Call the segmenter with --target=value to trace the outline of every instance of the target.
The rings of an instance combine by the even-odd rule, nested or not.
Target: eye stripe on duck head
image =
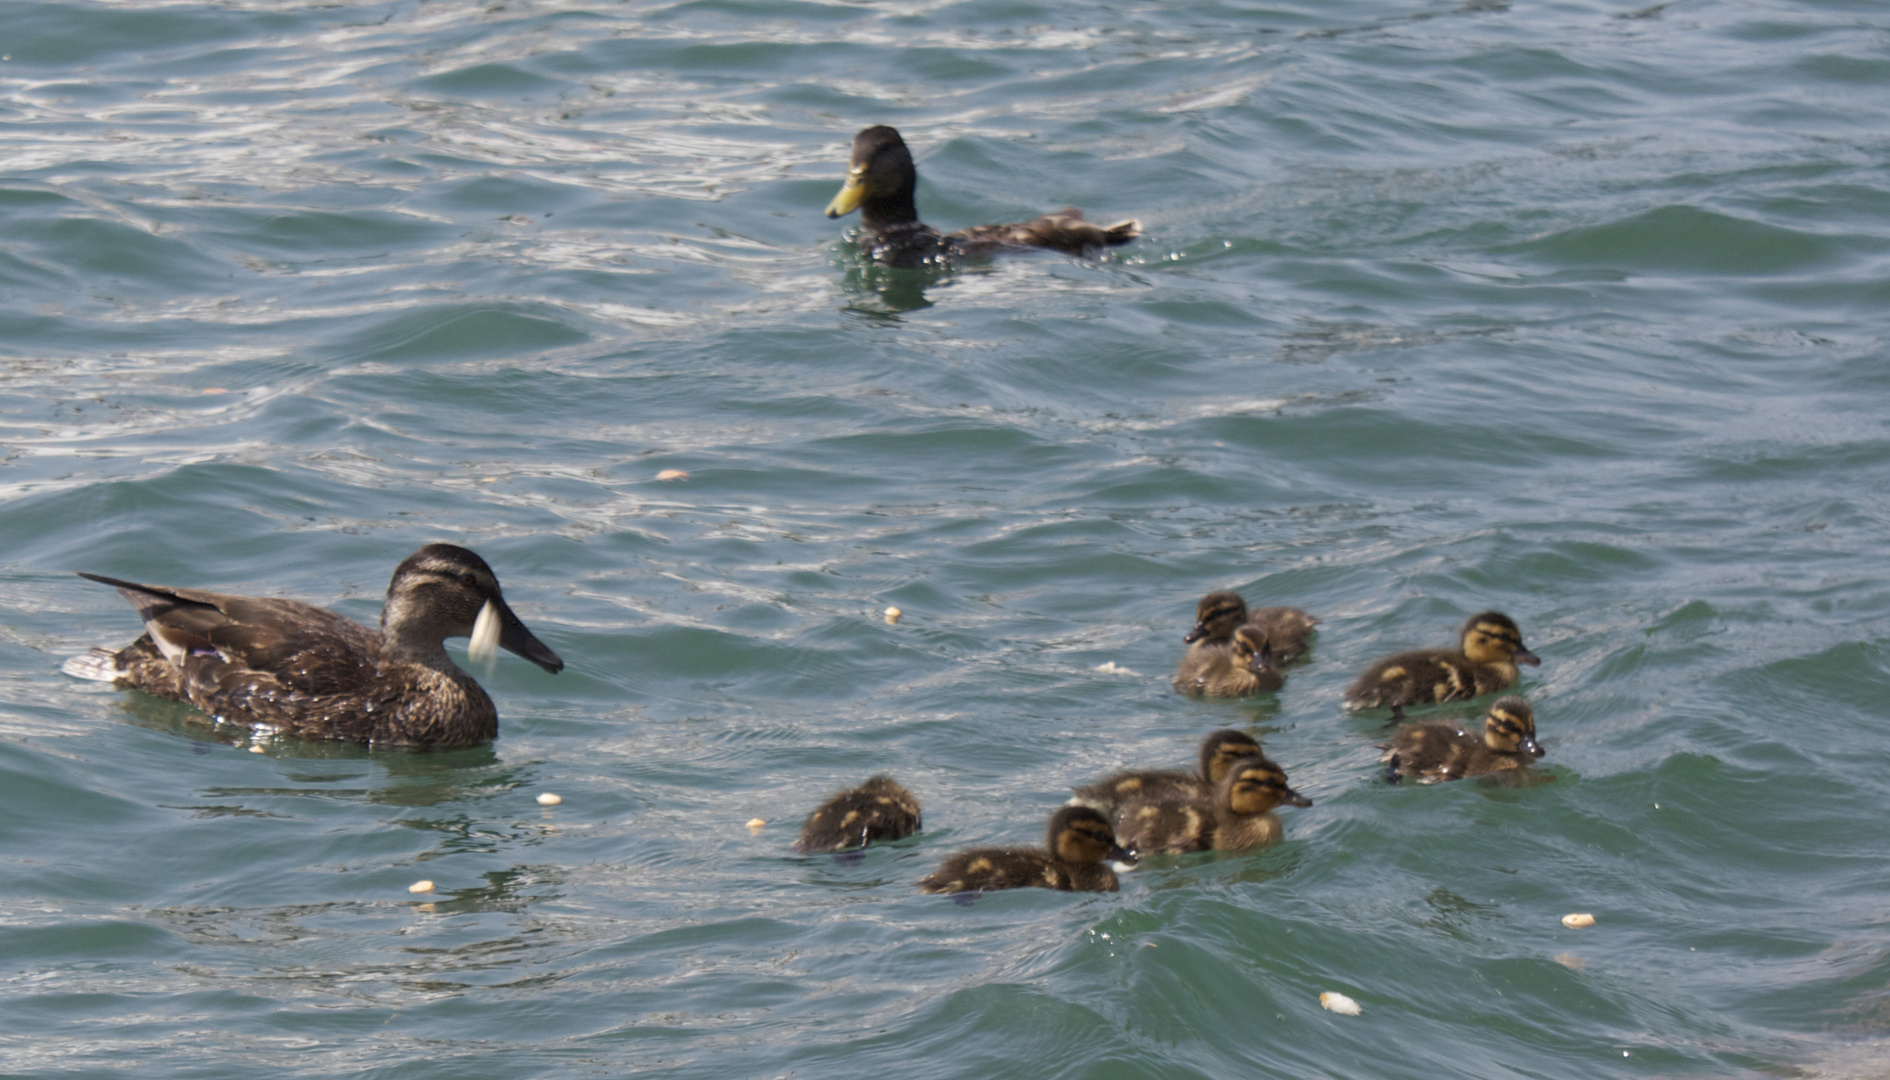
[[[1211,782],[1218,783],[1227,773],[1236,761],[1249,757],[1260,756],[1261,745],[1248,734],[1232,729],[1224,729],[1209,735],[1202,744],[1200,773]]]
[[[1281,804],[1311,806],[1311,801],[1291,789],[1283,769],[1265,757],[1253,757],[1236,764],[1222,784],[1223,802],[1237,813],[1248,814],[1263,812]]]
[[[1190,644],[1203,638],[1219,639],[1229,634],[1247,618],[1247,609],[1243,598],[1236,592],[1229,590],[1218,590],[1205,595],[1197,605],[1197,621],[1183,640]]]

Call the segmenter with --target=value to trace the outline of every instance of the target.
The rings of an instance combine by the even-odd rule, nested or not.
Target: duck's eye
[[[470,572],[463,572],[458,575],[458,579],[462,585],[468,588],[477,588],[478,584],[477,578]]]

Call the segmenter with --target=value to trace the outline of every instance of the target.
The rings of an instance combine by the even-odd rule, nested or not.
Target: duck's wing
[[[976,226],[947,235],[972,245],[983,244],[1047,248],[1078,255],[1089,249],[1126,244],[1141,234],[1140,221],[1128,219],[1106,226],[1088,222],[1080,209],[1066,208],[1026,222]]]
[[[182,668],[189,657],[219,656],[225,663],[272,676],[284,687],[303,695],[344,692],[371,678],[379,654],[380,636],[367,627],[329,611],[294,600],[249,597],[198,590],[146,585],[83,572],[81,576],[117,588],[138,612],[153,643],[170,662]]]

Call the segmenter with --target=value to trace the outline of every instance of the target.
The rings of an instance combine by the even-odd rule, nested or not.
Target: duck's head
[[[1514,621],[1502,613],[1490,611],[1472,617],[1465,624],[1461,632],[1461,650],[1469,659],[1485,664],[1526,665],[1535,666],[1540,664],[1539,658],[1525,647],[1519,629]]]
[[[917,220],[912,204],[916,172],[910,152],[899,133],[891,126],[877,125],[860,131],[854,138],[846,181],[825,210],[827,218],[837,218],[864,206],[863,217],[870,227],[877,220],[900,221]]]
[[[1239,626],[1247,620],[1247,608],[1243,598],[1237,593],[1230,590],[1218,590],[1205,595],[1197,606],[1197,622],[1182,640],[1190,644],[1203,639],[1218,641],[1226,638]]]
[[[1048,827],[1048,848],[1059,861],[1075,864],[1093,864],[1109,860],[1133,865],[1137,858],[1118,844],[1109,819],[1095,809],[1084,806],[1066,806],[1053,814]]]
[[[383,633],[394,646],[435,647],[448,637],[470,636],[469,655],[490,657],[495,647],[502,647],[556,674],[564,662],[526,628],[505,602],[495,575],[483,558],[465,548],[447,544],[430,544],[418,550],[394,570],[382,616]]]
[[[1281,805],[1309,807],[1313,801],[1291,789],[1284,772],[1279,766],[1263,756],[1253,756],[1235,763],[1221,783],[1220,792],[1224,804],[1236,814],[1246,816],[1265,813]]]
[[[1232,729],[1224,729],[1211,734],[1203,741],[1200,757],[1200,774],[1208,779],[1210,783],[1218,784],[1225,776],[1234,763],[1244,758],[1261,756],[1261,746],[1251,735]]]
[[[1250,626],[1242,626],[1234,632],[1231,644],[1232,652],[1237,662],[1243,663],[1248,671],[1263,678],[1274,674],[1272,649],[1265,634],[1257,628]]]
[[[1484,724],[1484,742],[1490,750],[1507,754],[1526,753],[1538,758],[1544,756],[1544,751],[1536,739],[1533,709],[1522,697],[1512,695],[1501,698],[1492,704]]]

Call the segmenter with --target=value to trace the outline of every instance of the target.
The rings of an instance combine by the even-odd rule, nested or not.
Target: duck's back
[[[1389,773],[1427,783],[1458,778],[1470,774],[1469,769],[1485,748],[1478,736],[1451,722],[1437,720],[1405,725],[1396,732],[1391,740],[1381,746],[1387,751],[1383,760]]]
[[[1514,670],[1474,661],[1456,650],[1429,649],[1406,652],[1381,659],[1365,671],[1344,694],[1344,703],[1351,708],[1383,708],[1464,700],[1505,689],[1517,682]]]
[[[1131,219],[1104,227],[1087,221],[1079,208],[1065,208],[1026,222],[975,226],[949,234],[949,238],[962,241],[969,254],[979,254],[999,247],[1041,247],[1081,256],[1086,250],[1126,244],[1140,235],[1140,223]]]
[[[804,852],[830,852],[862,847],[874,841],[902,839],[921,828],[921,811],[917,800],[900,785],[886,777],[874,777],[858,787],[836,794],[815,810],[806,820],[795,848]]]
[[[1118,884],[1115,872],[1103,864],[1079,865],[1058,861],[1041,848],[983,848],[964,851],[949,856],[935,872],[920,881],[920,888],[927,893],[961,893],[1029,887],[1038,887],[1066,891],[1117,891]]]
[[[1293,663],[1303,658],[1309,648],[1310,639],[1318,624],[1318,620],[1300,609],[1291,607],[1266,607],[1252,610],[1247,623],[1259,630],[1266,636],[1276,662]]]
[[[1115,826],[1118,843],[1138,855],[1161,854],[1177,854],[1207,850],[1213,846],[1213,813],[1199,799],[1158,801],[1138,800],[1125,802],[1118,810]]]
[[[1201,776],[1191,772],[1177,771],[1137,770],[1120,772],[1089,785],[1074,788],[1074,802],[1094,808],[1112,817],[1120,805],[1127,801],[1186,801],[1201,797],[1207,792],[1208,786]]]

